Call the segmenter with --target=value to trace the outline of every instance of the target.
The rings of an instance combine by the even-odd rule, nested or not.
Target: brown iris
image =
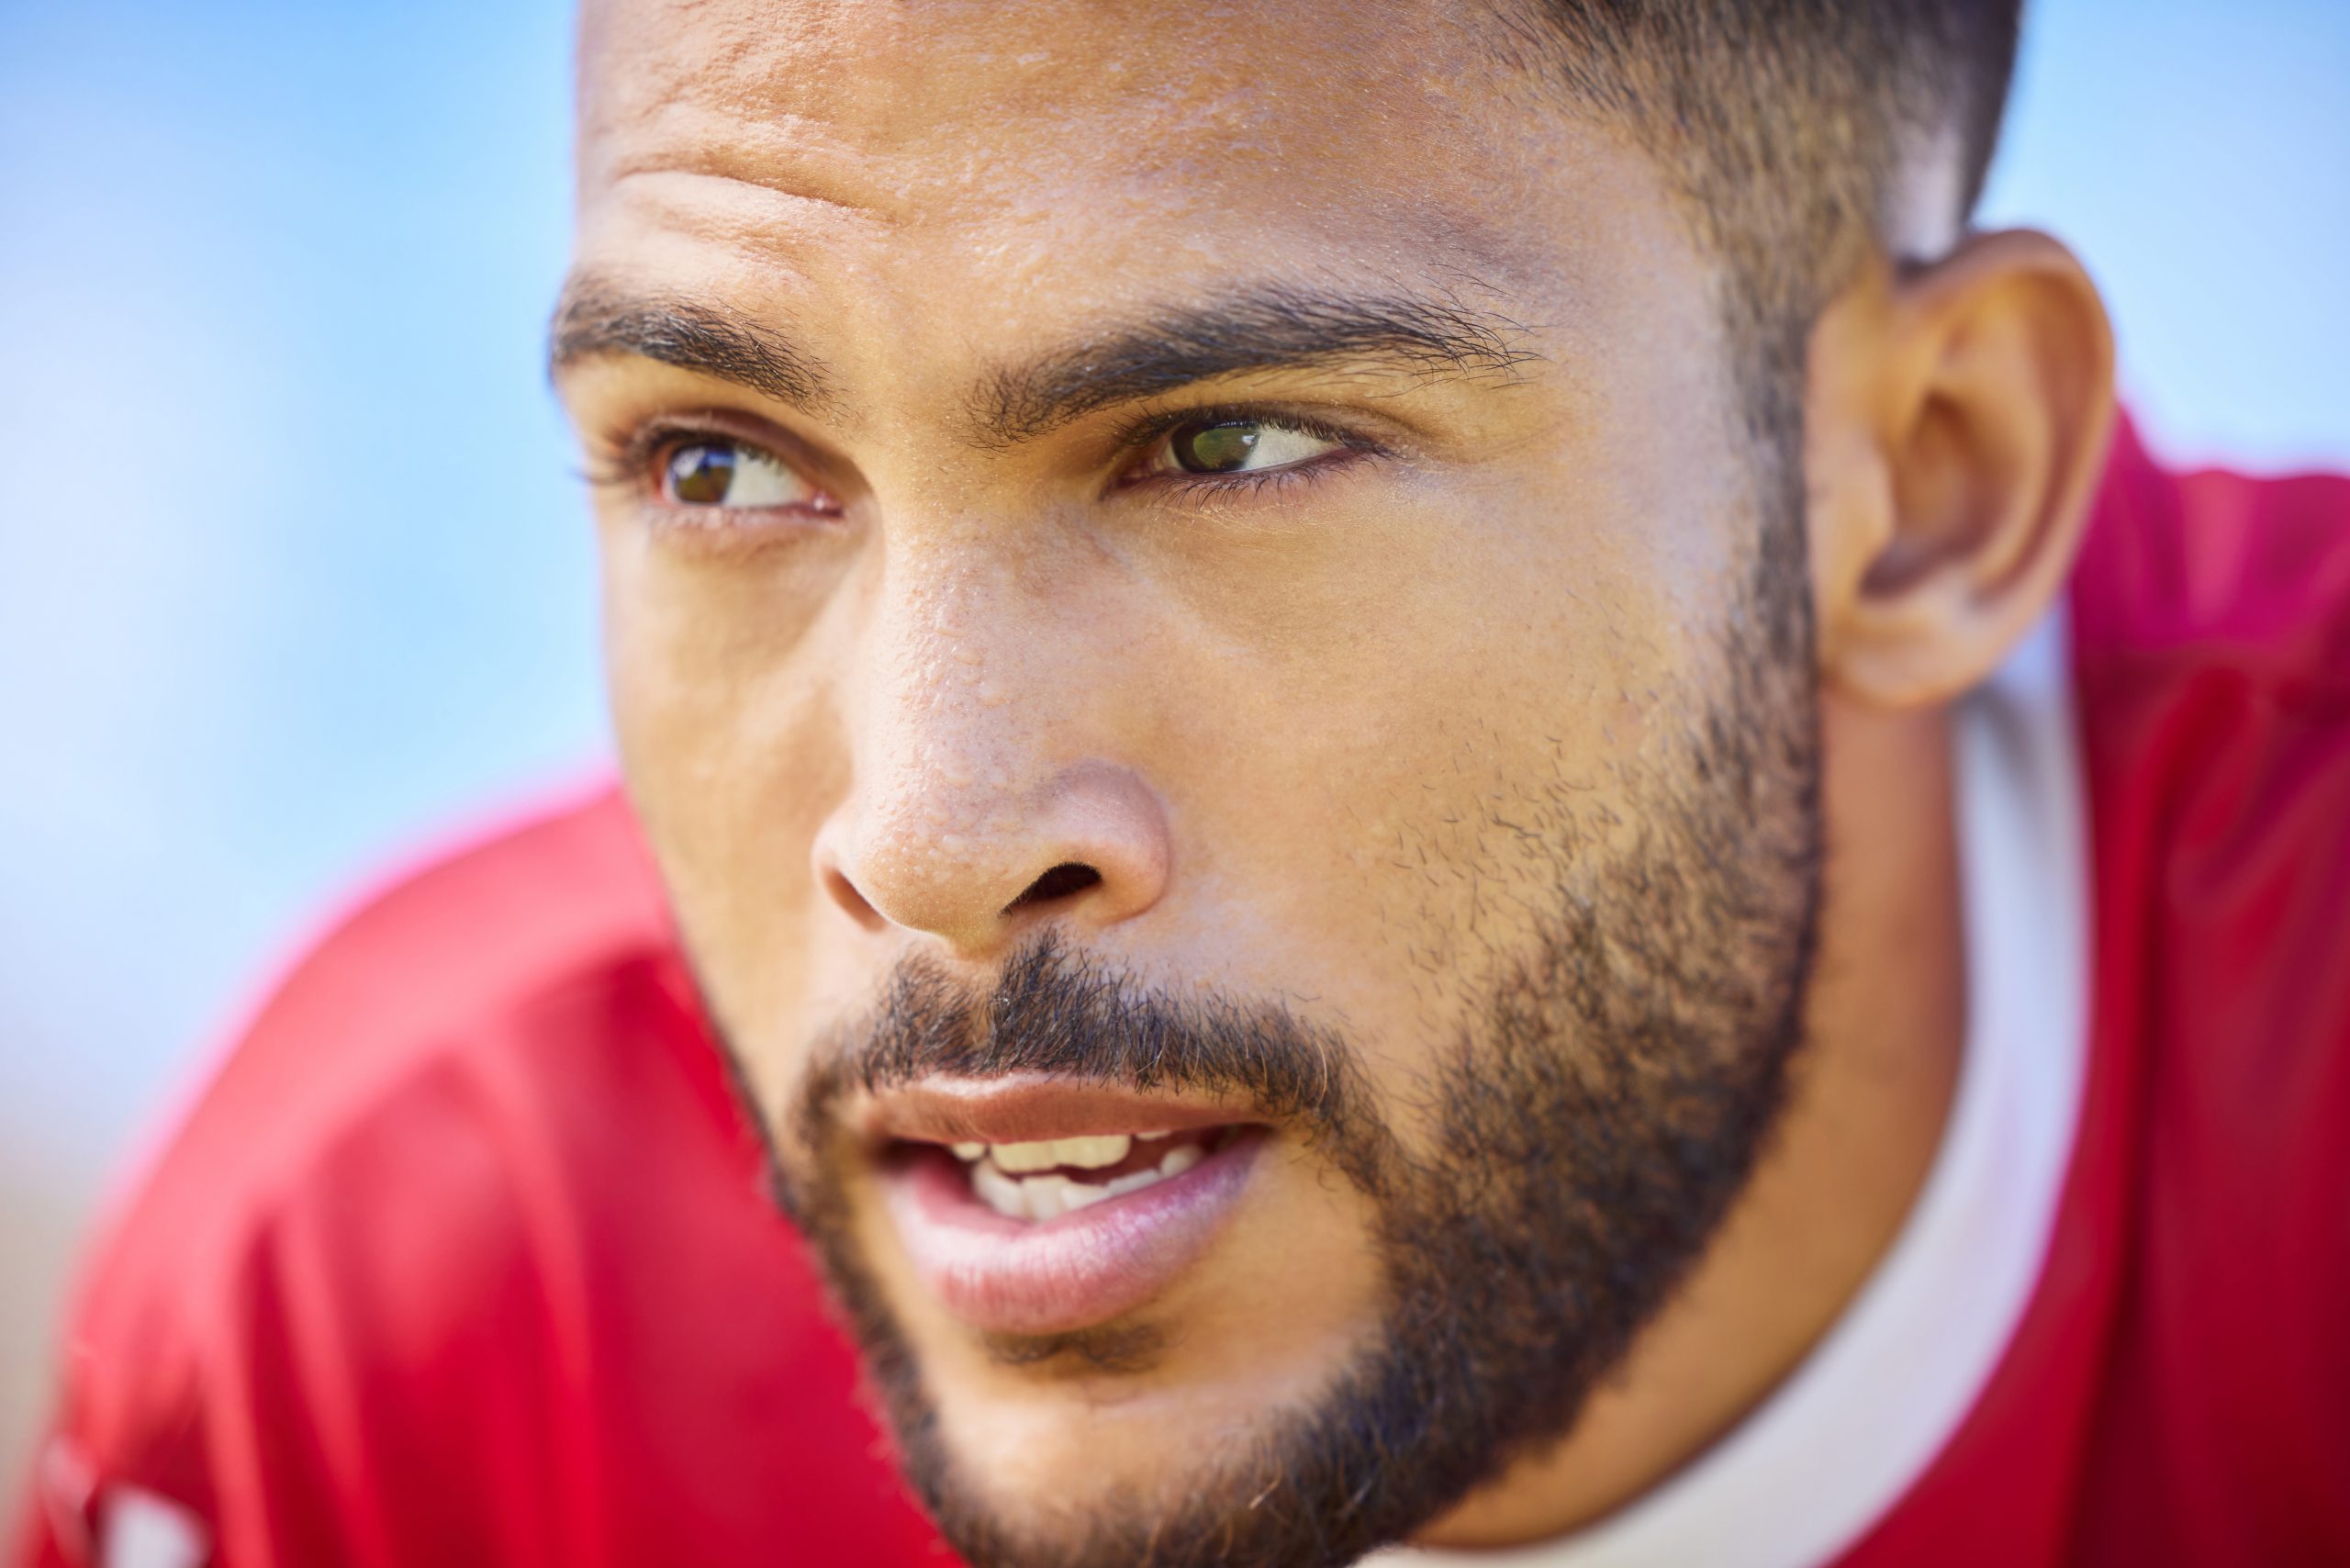
[[[699,442],[677,447],[666,462],[666,477],[671,495],[679,502],[694,505],[724,505],[731,491],[738,460],[733,444],[724,442]]]

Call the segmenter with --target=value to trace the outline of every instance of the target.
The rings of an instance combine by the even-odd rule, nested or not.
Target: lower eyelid
[[[1153,472],[1144,476],[1143,482],[1161,489],[1196,494],[1205,498],[1241,494],[1292,485],[1318,483],[1335,472],[1375,454],[1366,448],[1351,447],[1271,469],[1219,475],[1194,473],[1181,470]]]
[[[644,509],[641,525],[651,540],[686,558],[714,561],[761,559],[775,551],[793,551],[832,533],[843,524],[839,513],[815,513],[795,509],[763,509],[691,508],[654,505]]]

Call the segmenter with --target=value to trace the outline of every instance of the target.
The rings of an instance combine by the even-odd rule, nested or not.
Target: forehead
[[[909,5],[901,0],[590,0],[582,22],[580,118],[581,261],[756,290],[787,309],[792,294],[899,296],[910,308],[965,286],[995,291],[1006,319],[1145,289],[1161,297],[1168,274],[1339,273],[1415,283],[1447,274],[1493,282],[1557,271],[1561,222],[1581,225],[1621,160],[1587,156],[1603,140],[1559,110],[1511,61],[1528,49],[1481,5],[1292,3],[1198,6],[1076,0]]]
[[[1379,145],[1408,147],[1488,120],[1502,73],[1475,8],[1405,3],[1353,6],[1299,0],[1201,6],[1080,0],[907,4],[902,0],[597,0],[582,21],[582,126],[591,183],[603,183],[647,157],[744,174],[788,161],[814,185],[868,198],[879,216],[975,211],[1068,178],[1156,194],[1169,184],[1243,184],[1302,166],[1374,167]]]

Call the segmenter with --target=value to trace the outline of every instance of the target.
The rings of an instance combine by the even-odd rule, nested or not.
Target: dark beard
[[[1276,1006],[1233,1000],[1176,1002],[1091,962],[1047,934],[1023,947],[983,997],[916,960],[900,969],[873,1014],[825,1044],[796,1102],[789,1133],[808,1161],[775,1167],[777,1193],[819,1252],[898,1440],[903,1471],[952,1544],[984,1568],[1342,1564],[1421,1528],[1518,1459],[1557,1442],[1698,1259],[1751,1171],[1782,1105],[1810,968],[1819,883],[1818,748],[1806,638],[1762,615],[1740,620],[1762,646],[1733,646],[1684,732],[1673,771],[1621,779],[1640,817],[1628,846],[1602,857],[1561,782],[1492,824],[1540,846],[1550,907],[1534,941],[1495,965],[1462,1032],[1415,1087],[1434,1128],[1427,1149],[1409,1149],[1390,1126],[1348,1042]],[[834,1110],[844,1094],[942,1073],[984,1077],[1019,1070],[1246,1100],[1260,1120],[1306,1141],[1373,1202],[1388,1303],[1381,1332],[1310,1408],[1267,1421],[1253,1444],[1224,1453],[1161,1497],[1107,1496],[1080,1529],[1041,1530],[995,1506],[948,1450],[916,1361],[851,1238]],[[997,1349],[1008,1358],[1081,1355],[1107,1372],[1151,1362],[1160,1348],[1150,1328],[1113,1328]]]

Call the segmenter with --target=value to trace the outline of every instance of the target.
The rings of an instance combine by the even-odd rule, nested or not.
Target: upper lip
[[[889,1141],[1017,1143],[1112,1134],[1156,1135],[1259,1120],[1246,1104],[1200,1096],[1181,1097],[1147,1093],[1113,1084],[1092,1083],[1033,1073],[978,1080],[936,1075],[872,1094],[857,1120],[869,1143],[876,1148]]]

